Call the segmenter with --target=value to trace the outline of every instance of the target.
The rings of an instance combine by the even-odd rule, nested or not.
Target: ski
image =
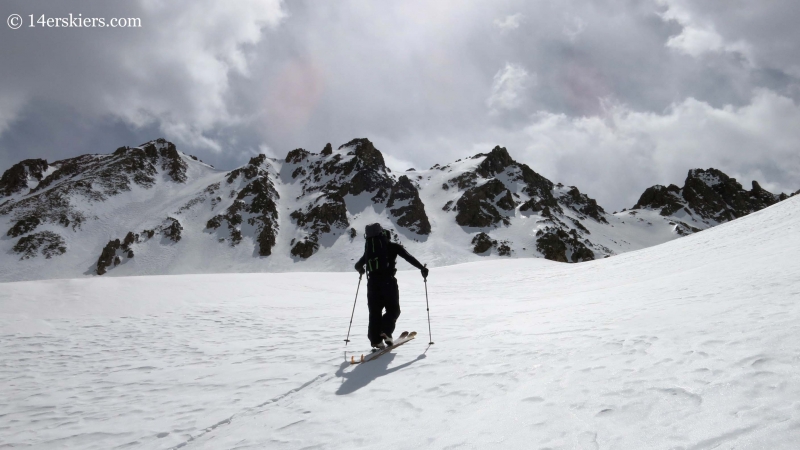
[[[394,339],[393,345],[367,355],[362,354],[359,360],[356,359],[355,356],[351,356],[350,364],[358,364],[367,362],[376,359],[382,355],[389,352],[394,349],[415,338],[416,334],[416,331],[408,332],[404,331],[395,341]]]

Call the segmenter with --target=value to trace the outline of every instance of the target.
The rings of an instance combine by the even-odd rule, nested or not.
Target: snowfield
[[[432,269],[428,284],[434,345],[429,347],[423,282],[417,270],[399,272],[402,311],[397,330],[417,330],[417,339],[369,364],[350,366],[344,358],[368,349],[365,287],[362,283],[347,355],[343,345],[358,278],[355,272],[188,275],[54,280],[0,284],[0,448],[164,449],[457,448],[606,449],[798,449],[800,436],[800,196],[750,215],[679,240],[601,260],[567,265],[540,259],[493,260]]]

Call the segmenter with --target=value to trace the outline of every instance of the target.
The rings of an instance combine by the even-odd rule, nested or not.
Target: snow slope
[[[435,345],[428,348],[424,290],[418,271],[399,272],[402,310],[398,328],[419,331],[418,339],[367,365],[351,366],[344,361],[343,342],[358,277],[353,273],[282,273],[103,278],[0,283],[0,447],[111,449],[338,448],[737,449],[795,449],[800,437],[800,200],[795,197],[745,217],[679,240],[603,260],[567,265],[540,259],[513,259],[470,263],[433,269],[428,284]],[[366,304],[362,285],[349,350],[366,350]]]

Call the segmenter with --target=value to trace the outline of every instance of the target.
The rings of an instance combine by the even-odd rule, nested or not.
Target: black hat
[[[370,224],[365,227],[365,234],[367,238],[375,237],[380,236],[383,230],[382,226],[378,223],[372,223],[374,224]]]

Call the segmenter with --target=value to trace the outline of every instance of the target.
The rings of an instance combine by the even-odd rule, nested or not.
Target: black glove
[[[365,272],[363,265],[356,264],[355,267],[356,271],[361,275],[363,276]]]
[[[429,269],[427,267],[423,267],[421,270],[422,275],[424,279],[426,279],[429,273]]]

